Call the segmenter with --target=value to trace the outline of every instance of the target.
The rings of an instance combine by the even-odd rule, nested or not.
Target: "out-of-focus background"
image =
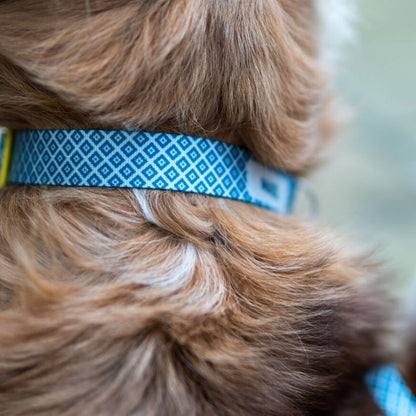
[[[358,0],[357,39],[348,48],[340,66],[337,82],[338,90],[355,113],[346,139],[335,148],[332,160],[316,173],[311,179],[320,199],[321,221],[379,248],[379,257],[386,259],[397,273],[398,286],[404,285],[416,276],[416,22],[416,0]]]

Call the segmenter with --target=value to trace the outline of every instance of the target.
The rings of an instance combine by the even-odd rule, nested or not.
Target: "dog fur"
[[[392,304],[387,294],[383,269],[372,263],[367,252],[306,221],[283,217],[244,203],[203,196],[159,191],[10,186],[0,190],[0,416],[82,415],[156,416],[319,415],[377,415],[377,410],[363,382],[366,371],[393,358],[387,339],[391,328]],[[210,137],[245,146],[263,162],[295,174],[303,174],[319,163],[337,124],[333,95],[322,58],[322,17],[326,9],[323,1],[283,0],[51,0],[8,0],[0,2],[0,124],[15,128],[88,128],[141,129]]]

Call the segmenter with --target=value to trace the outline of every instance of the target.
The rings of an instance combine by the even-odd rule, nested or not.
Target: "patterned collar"
[[[366,378],[367,384],[376,402],[379,406],[386,416],[416,416],[416,400],[412,393],[401,376],[397,369],[392,366],[384,366],[369,373]]]
[[[16,132],[13,139],[13,150],[11,150],[11,134],[3,135],[3,184],[17,184],[100,187],[155,189],[195,193],[238,200],[257,205],[287,216],[291,211],[297,186],[297,179],[285,173],[264,165],[258,161],[246,150],[241,147],[211,139],[173,134],[137,131],[85,130],[27,130]]]

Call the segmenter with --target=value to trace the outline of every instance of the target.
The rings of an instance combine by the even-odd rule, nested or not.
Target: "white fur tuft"
[[[159,225],[157,221],[153,215],[148,204],[146,197],[146,190],[138,189],[134,189],[134,194],[146,220],[156,225]]]

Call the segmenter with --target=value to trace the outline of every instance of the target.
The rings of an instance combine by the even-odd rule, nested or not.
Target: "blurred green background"
[[[349,47],[341,63],[337,81],[337,87],[345,101],[354,110],[353,119],[346,139],[336,146],[332,159],[311,178],[320,200],[321,222],[335,227],[363,241],[379,248],[379,257],[387,260],[397,273],[398,284],[409,282],[412,277],[416,278],[416,19],[416,0],[358,0],[357,39]]]

